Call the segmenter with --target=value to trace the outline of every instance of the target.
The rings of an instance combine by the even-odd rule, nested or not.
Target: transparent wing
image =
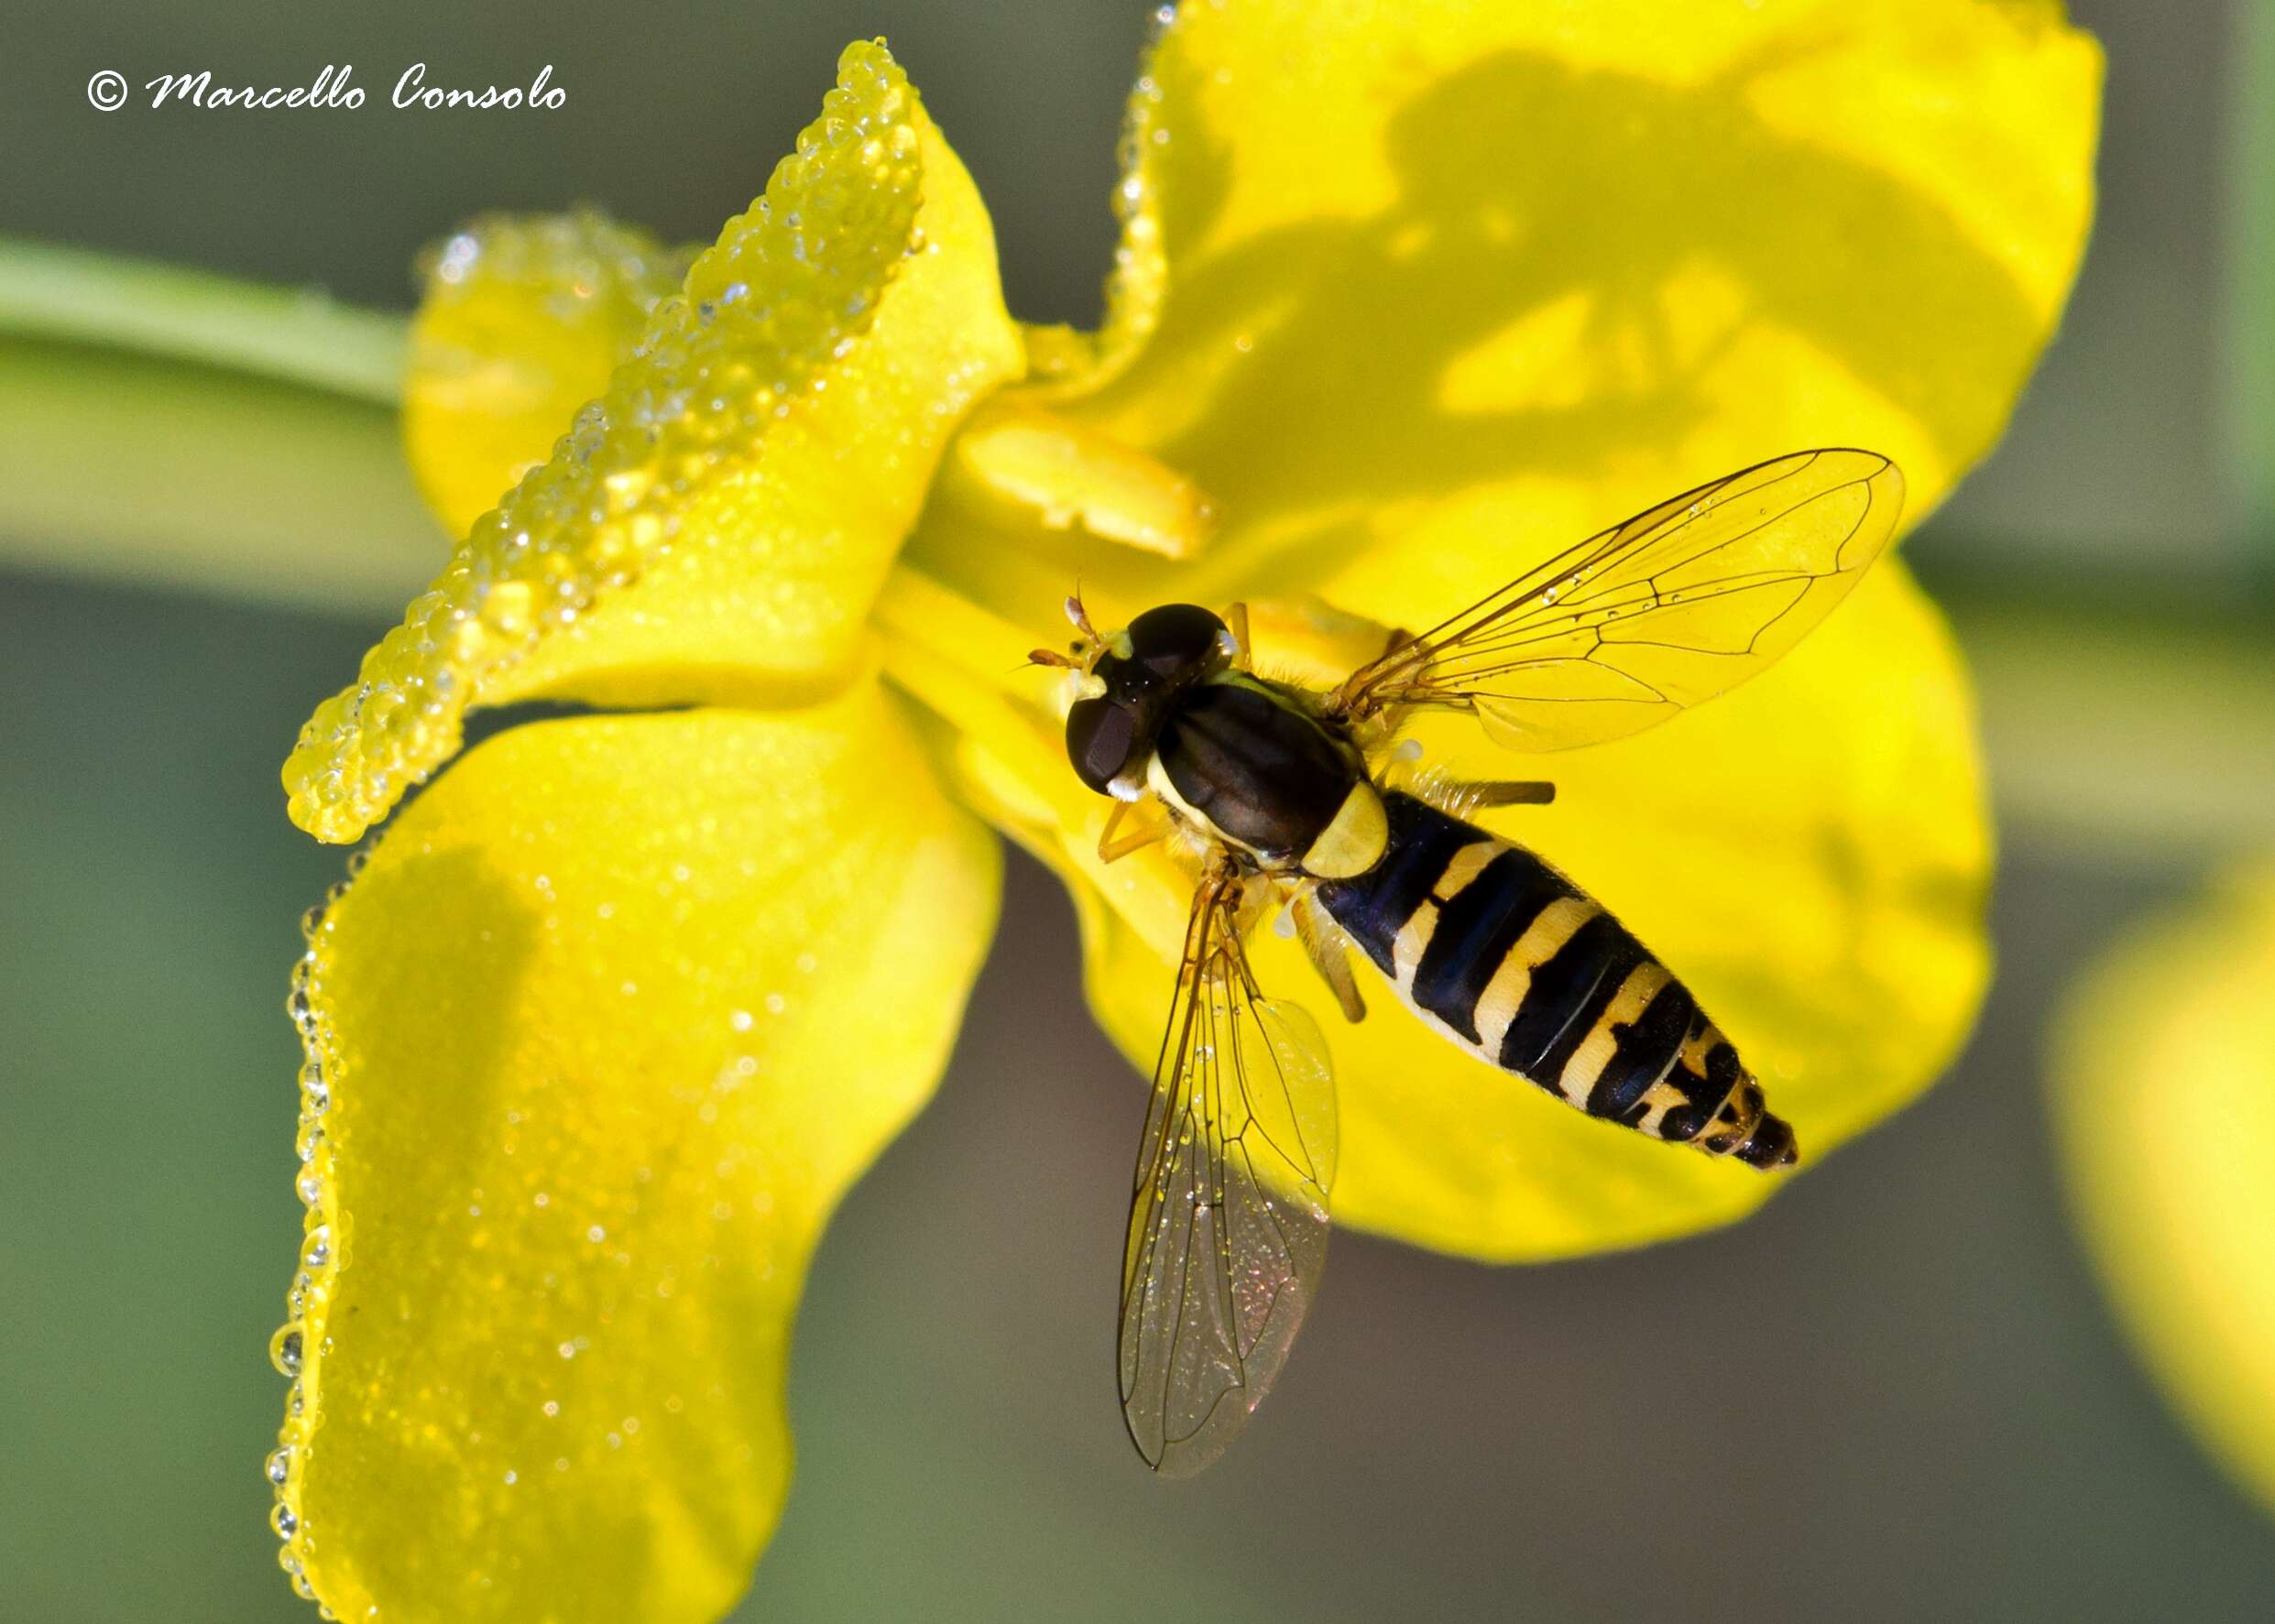
[[[1249,972],[1236,925],[1241,881],[1223,874],[1206,880],[1197,895],[1140,1151],[1125,1259],[1119,1342],[1120,1382],[1126,1424],[1141,1455],[1157,1472],[1182,1477],[1202,1469],[1229,1446],[1274,1381],[1319,1284],[1326,1252],[1336,1134],[1330,1064],[1317,1024],[1298,1007],[1261,997]]]
[[[1863,450],[1828,449],[1792,453],[1725,476],[1674,497],[1580,544],[1354,673],[1330,699],[1331,708],[1354,721],[1416,704],[1472,710],[1497,743],[1537,752],[1596,744],[1632,734],[1735,686],[1777,659],[1839,603],[1884,548],[1902,510],[1903,477],[1888,459]]]

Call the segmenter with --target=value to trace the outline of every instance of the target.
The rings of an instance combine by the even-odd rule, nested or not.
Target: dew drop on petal
[[[279,1372],[289,1377],[297,1377],[301,1370],[303,1359],[303,1335],[301,1326],[297,1321],[283,1325],[272,1337],[269,1346],[271,1362]]]

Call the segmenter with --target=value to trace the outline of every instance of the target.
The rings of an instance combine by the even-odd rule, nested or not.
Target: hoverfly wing
[[[1856,449],[1818,449],[1778,457],[1688,491],[1591,538],[1352,674],[1329,700],[1335,713],[1356,721],[1409,705],[1472,710],[1496,742],[1521,751],[1549,751],[1601,743],[1639,731],[1736,686],[1777,660],[1840,602],[1886,546],[1903,507],[1903,476],[1888,458]]]
[[[1325,1258],[1337,1134],[1330,1064],[1318,1027],[1300,1007],[1262,997],[1247,967],[1237,928],[1238,877],[1205,880],[1197,895],[1140,1151],[1125,1258],[1119,1338],[1120,1387],[1128,1432],[1146,1464],[1166,1476],[1187,1476],[1209,1465],[1229,1446],[1274,1381],[1319,1285]]]

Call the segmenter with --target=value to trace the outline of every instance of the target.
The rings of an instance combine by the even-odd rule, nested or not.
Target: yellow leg
[[[1150,801],[1143,804],[1116,801],[1099,839],[1098,852],[1100,862],[1108,865],[1161,840],[1169,834],[1169,820],[1157,802]],[[1126,833],[1117,833],[1125,819],[1136,806],[1139,824]]]
[[[1552,782],[1534,780],[1458,782],[1448,787],[1470,807],[1482,809],[1516,805],[1546,805],[1555,801],[1555,786]]]
[[[1333,992],[1346,1019],[1354,1022],[1363,1019],[1366,1012],[1348,956],[1348,945],[1339,928],[1320,912],[1307,889],[1297,894],[1288,905],[1297,935],[1317,971]]]
[[[1243,670],[1250,668],[1252,662],[1252,649],[1250,637],[1248,607],[1245,602],[1236,602],[1228,606],[1225,620],[1236,644],[1236,662]]]

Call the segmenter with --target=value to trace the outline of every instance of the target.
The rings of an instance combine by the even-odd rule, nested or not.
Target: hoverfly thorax
[[[1190,605],[1166,605],[1145,611],[1122,630],[1102,637],[1091,630],[1077,600],[1069,600],[1068,616],[1086,635],[1075,644],[1076,695],[1066,716],[1066,748],[1076,773],[1091,790],[1128,801],[1143,795],[1146,764],[1165,723],[1178,700],[1196,686],[1225,671],[1234,657],[1235,642],[1223,619],[1208,609]]]

